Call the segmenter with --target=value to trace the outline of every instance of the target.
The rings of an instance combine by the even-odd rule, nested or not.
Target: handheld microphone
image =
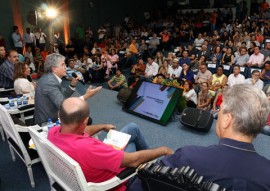
[[[72,76],[73,78],[77,78],[79,76],[74,72],[73,71]],[[78,81],[84,85],[85,85],[85,82],[83,80],[79,79]]]

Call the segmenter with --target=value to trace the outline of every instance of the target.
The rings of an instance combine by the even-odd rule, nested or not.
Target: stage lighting
[[[46,11],[46,16],[49,18],[55,18],[57,15],[58,14],[56,9],[52,8],[48,8]]]

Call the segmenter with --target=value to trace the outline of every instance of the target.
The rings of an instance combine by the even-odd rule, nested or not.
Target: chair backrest
[[[217,69],[217,64],[212,62],[208,62],[207,67],[207,68],[212,74],[216,73]]]
[[[223,70],[225,75],[228,76],[232,73],[232,67],[229,65],[223,64]]]
[[[259,68],[249,68],[248,71],[248,78],[251,78],[252,76],[253,69],[254,70],[258,70],[260,72],[263,70]]]
[[[240,66],[240,74],[242,74],[246,79],[248,76],[248,68],[243,66]]]
[[[20,153],[18,153],[22,160],[27,161],[31,161],[30,157],[25,146],[24,145],[23,141],[21,138],[17,129],[17,125],[15,125],[10,115],[6,109],[3,105],[0,105],[0,118],[1,124],[6,134],[8,142],[11,139],[15,142],[18,147],[19,147],[20,151],[19,152],[16,148],[15,150]],[[26,126],[24,128],[20,128],[23,129],[23,132],[27,132],[28,130]],[[37,126],[32,126],[35,127]]]
[[[81,168],[80,165],[65,153],[48,140],[45,136],[38,132],[33,128],[29,127],[29,132],[31,136],[41,160],[49,178],[51,186],[56,181],[64,190],[69,191],[84,191],[87,187],[87,183]]]

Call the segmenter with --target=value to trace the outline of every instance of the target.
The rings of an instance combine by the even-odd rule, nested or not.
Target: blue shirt
[[[14,68],[14,64],[12,63],[7,59],[1,64],[0,69],[0,87],[3,88],[13,88],[14,86],[13,74]]]
[[[77,74],[77,76],[79,76],[83,82],[84,80],[83,76],[81,72],[74,69],[71,69],[69,66],[66,71],[66,78],[70,79],[71,77],[72,79],[72,74],[73,72]]]
[[[253,144],[224,138],[220,140],[218,145],[212,145],[207,147],[197,146],[187,146],[179,149],[172,155],[166,157],[161,160],[164,165],[172,167],[190,166],[195,169],[198,174],[203,176],[208,180],[210,180],[229,190],[242,191],[255,191],[270,190],[270,161],[256,153]]]
[[[182,66],[184,62],[185,63],[188,65],[192,64],[191,63],[190,58],[181,58],[179,61],[179,65]]]

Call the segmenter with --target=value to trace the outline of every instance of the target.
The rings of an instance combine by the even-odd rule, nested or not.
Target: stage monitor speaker
[[[201,110],[200,109],[187,107],[183,112],[180,119],[181,124],[183,124],[183,125],[198,131],[208,132],[210,129],[212,125],[213,119],[213,114],[207,111]]]
[[[32,25],[37,26],[37,12],[34,10],[32,10],[28,12],[27,19],[28,23]]]

